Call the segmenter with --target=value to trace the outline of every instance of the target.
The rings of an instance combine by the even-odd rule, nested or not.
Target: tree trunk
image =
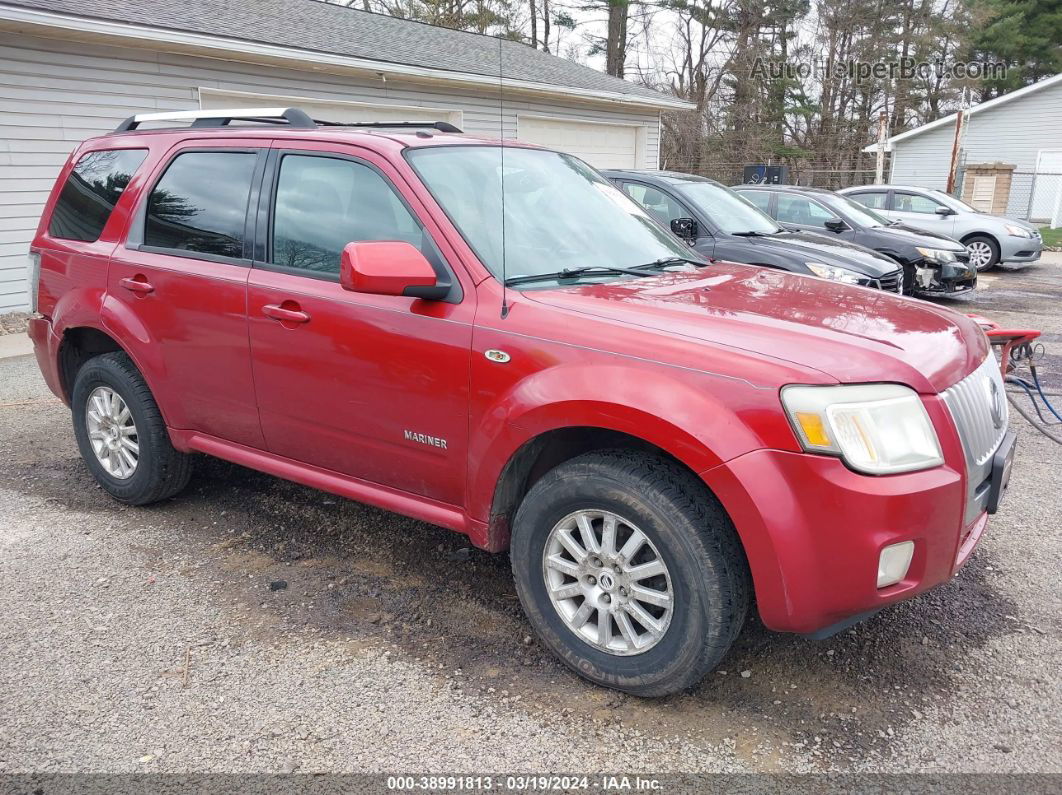
[[[549,0],[542,0],[542,10],[543,32],[542,41],[543,49],[546,53],[550,51],[549,36],[550,38],[550,9]]]
[[[536,0],[529,0],[531,39],[530,43],[532,47],[537,49],[538,45],[537,30],[537,15]]]
[[[606,73],[616,77],[623,78],[626,52],[628,14],[629,10],[628,0],[609,0],[606,52]]]

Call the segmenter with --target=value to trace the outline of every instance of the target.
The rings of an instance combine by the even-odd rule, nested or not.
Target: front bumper
[[[1022,238],[1011,236],[1006,236],[1000,242],[1000,261],[1004,263],[1029,263],[1040,259],[1043,247],[1042,240],[1039,236],[1032,238]]]
[[[977,280],[977,271],[964,261],[958,261],[946,263],[939,263],[928,260],[921,260],[905,268],[905,292],[920,295],[953,295],[968,292],[976,288]]]
[[[947,581],[964,564],[979,541],[988,521],[984,513],[965,523],[966,486],[963,471],[946,464],[930,470],[874,478],[850,471],[839,458],[776,450],[761,450],[744,454],[701,475],[729,512],[745,547],[753,577],[761,620],[769,629],[809,634],[908,598]],[[907,575],[895,585],[877,589],[877,564],[883,547],[910,540],[916,545]]]

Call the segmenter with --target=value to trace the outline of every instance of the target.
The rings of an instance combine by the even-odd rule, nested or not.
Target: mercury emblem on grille
[[[1004,421],[1004,413],[1003,398],[997,384],[994,380],[989,380],[989,394],[991,417],[995,429],[1000,429]]]

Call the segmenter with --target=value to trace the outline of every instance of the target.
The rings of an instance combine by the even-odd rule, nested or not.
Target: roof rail
[[[144,122],[191,121],[191,127],[223,127],[235,120],[280,124],[298,128],[314,128],[318,126],[376,128],[427,128],[448,133],[462,133],[461,129],[446,121],[338,122],[312,119],[306,112],[298,108],[254,108],[250,109],[225,109],[180,111],[138,114],[125,119],[114,131],[123,132],[135,130]]]
[[[137,129],[143,122],[184,121],[192,121],[193,127],[219,127],[228,125],[232,121],[237,120],[256,121],[275,124],[286,124],[293,127],[304,128],[313,128],[318,124],[303,111],[297,108],[253,108],[249,109],[234,109],[198,110],[137,114],[126,119],[114,131],[123,132]]]
[[[441,132],[454,133],[463,133],[461,129],[451,123],[443,121],[404,121],[382,122],[337,122],[321,120],[315,120],[316,124],[323,126],[358,127],[373,128],[397,128],[434,129]]]

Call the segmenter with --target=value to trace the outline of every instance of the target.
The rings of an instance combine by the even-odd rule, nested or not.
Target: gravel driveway
[[[76,454],[67,409],[47,392],[31,356],[0,361],[0,579],[4,593],[0,638],[0,772],[29,771],[554,771],[925,771],[1062,772],[1062,577],[1062,450],[1014,419],[1020,444],[1010,493],[974,560],[949,584],[824,642],[774,634],[752,621],[723,665],[692,692],[656,701],[639,700],[590,686],[569,673],[532,639],[517,604],[506,557],[469,550],[458,535],[204,457],[187,492],[161,505],[139,509],[119,506],[97,488]],[[978,294],[954,307],[1047,330],[1049,346],[1062,355],[1062,266],[1044,263],[1018,273],[991,273]],[[1053,357],[1052,383],[1057,387],[1062,356]]]

